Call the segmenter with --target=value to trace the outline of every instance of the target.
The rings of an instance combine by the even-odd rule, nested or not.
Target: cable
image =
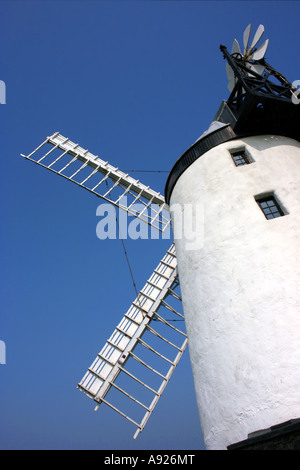
[[[183,319],[165,319],[165,320],[170,322],[171,321],[175,322],[176,321],[186,321]],[[153,318],[152,321],[160,321],[157,319]]]
[[[139,295],[136,285],[129,259],[127,251],[125,245],[120,228],[119,222],[116,211],[115,214],[115,216],[118,229],[124,252],[128,266],[133,284],[134,289],[137,297],[137,301],[138,301],[141,312],[143,315],[144,316],[140,302]],[[106,184],[108,191],[109,189],[108,182],[106,180]],[[109,191],[109,196],[111,200],[111,198],[110,193]]]
[[[123,247],[124,252],[127,262],[131,277],[135,291],[140,307],[141,308],[139,297],[139,296],[134,278],[128,255],[126,249],[124,241],[120,230],[119,223],[117,216],[116,214],[116,220],[118,229]]]
[[[125,172],[130,172],[130,173],[134,172],[138,172],[153,173],[169,173],[169,171],[165,170],[129,170],[126,169],[122,171]]]
[[[116,213],[115,212],[115,216],[119,234],[120,236],[124,252],[128,266],[133,285],[142,315],[145,316],[144,312],[143,314],[142,308],[140,303],[139,294],[136,285],[128,255],[123,238],[120,229],[119,221]],[[169,319],[165,321],[184,321],[184,319]],[[106,184],[108,191],[109,189],[108,182],[106,180]],[[110,198],[111,199],[110,191],[108,192]],[[153,318],[154,322],[157,319]]]

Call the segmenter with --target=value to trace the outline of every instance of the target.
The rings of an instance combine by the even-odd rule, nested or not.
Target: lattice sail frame
[[[154,191],[149,187],[109,164],[94,154],[76,144],[69,139],[56,132],[45,140],[32,152],[28,156],[21,154],[21,156],[69,180],[106,201],[134,216],[161,232],[166,232],[170,229],[171,221],[168,207],[163,196],[159,193]]]
[[[181,297],[175,290],[179,285],[175,247],[173,243],[159,264],[106,343],[82,379],[78,384],[78,388],[97,403],[96,410],[102,402],[116,411],[137,427],[134,438],[143,430],[160,398],[187,346],[187,337],[182,313],[178,311],[178,305],[175,309],[166,299],[173,297],[181,307]],[[107,401],[106,396],[112,386],[134,402],[136,406],[146,410],[139,423],[111,402]],[[118,385],[116,381],[120,373],[126,374],[133,380],[144,387],[153,395],[149,404],[144,404],[141,400]],[[139,371],[140,376],[133,374],[127,363],[131,359],[131,369],[133,366],[133,362],[137,362],[157,376],[161,382],[158,387],[153,388],[152,377],[148,377],[149,384],[145,381],[143,372]],[[169,368],[163,373],[155,368],[149,358],[144,357],[145,349],[149,350],[157,356],[162,363],[166,363]],[[159,332],[157,327],[153,328],[153,321],[161,322],[165,328],[164,336]],[[154,337],[160,339],[150,343],[141,338],[147,333],[150,339]],[[177,321],[182,321],[180,328],[170,322]],[[168,316],[172,315],[172,319],[166,319],[164,315],[167,311]],[[169,354],[173,353],[171,358],[166,356],[165,348]],[[140,345],[140,354],[134,351]],[[176,335],[176,343],[172,337]],[[132,410],[135,414],[138,410]]]
[[[182,299],[177,291],[180,289],[175,248],[173,243],[138,295],[77,386],[85,394],[96,402],[96,411],[102,402],[116,411],[137,427],[134,438],[143,430],[181,358],[188,344],[182,307]],[[134,216],[163,233],[170,233],[171,221],[168,207],[163,196],[83,148],[56,132],[45,140],[30,154],[21,156],[73,182],[106,201]],[[127,411],[123,411],[105,397],[109,391],[111,395],[113,390],[118,392],[140,408],[146,411],[141,419],[130,417]],[[150,404],[146,404],[117,383],[121,376],[125,376],[151,394]],[[139,376],[132,367],[132,363],[137,364],[160,380],[159,384],[146,383],[144,372]],[[154,353],[158,361],[164,363],[164,370],[159,370],[161,366],[153,365],[145,353]],[[182,328],[173,325],[175,321],[179,321]],[[151,340],[150,344],[144,337],[148,335]],[[163,328],[163,332],[157,327],[158,323]],[[165,318],[165,312],[173,318]],[[142,349],[141,353],[136,353],[136,349]],[[170,359],[170,349],[173,355]],[[154,329],[153,322],[157,322]]]

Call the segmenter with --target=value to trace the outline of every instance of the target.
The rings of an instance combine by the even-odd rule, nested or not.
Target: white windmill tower
[[[300,271],[297,263],[299,223],[299,169],[300,161],[299,110],[291,101],[293,87],[285,78],[264,61],[268,41],[255,50],[264,29],[260,25],[249,48],[250,24],[244,34],[244,50],[242,54],[236,40],[231,55],[223,45],[221,49],[227,61],[230,96],[221,106],[210,128],[178,159],[168,177],[164,197],[58,133],[53,134],[25,158],[69,180],[163,232],[169,230],[171,213],[175,240],[79,383],[77,387],[98,405],[105,403],[137,426],[136,437],[143,429],[186,348],[188,338],[197,399],[205,442],[208,449],[224,449],[246,439],[250,433],[292,420],[284,426],[264,432],[262,440],[270,440],[276,432],[290,437],[300,423],[294,420],[299,416],[299,376],[295,364],[300,355],[296,351]],[[145,411],[141,421],[135,420],[108,399],[108,394],[113,388]],[[124,375],[151,394],[152,398],[147,405],[120,385],[118,379]],[[133,361],[160,379],[160,385],[154,386],[127,367]],[[169,367],[162,372],[137,353],[137,349],[153,353]],[[179,276],[187,335],[184,328],[179,289]],[[191,239],[191,219],[197,230]],[[173,354],[167,355],[162,345]],[[151,344],[148,337],[157,340]],[[290,213],[290,217],[278,217]]]
[[[224,45],[220,47],[227,62],[230,96],[220,107],[210,128],[177,161],[169,175],[165,190],[167,204],[204,205],[204,238],[201,250],[188,252],[180,239],[176,240],[176,250],[179,269],[181,290],[197,399],[205,442],[208,449],[271,448],[299,448],[300,384],[300,263],[299,223],[300,219],[300,109],[291,101],[295,90],[291,84],[263,59],[269,41],[255,48],[265,29],[260,25],[249,49],[250,25],[245,29],[243,54],[236,39],[230,55]],[[176,212],[172,222],[176,228]]]

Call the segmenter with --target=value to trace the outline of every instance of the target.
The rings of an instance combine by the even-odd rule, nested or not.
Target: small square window
[[[250,158],[244,150],[239,150],[241,151],[231,152],[231,154],[232,158],[236,166],[240,166],[250,164],[251,162]]]
[[[256,199],[257,204],[259,205],[261,209],[265,216],[268,220],[271,219],[283,216],[285,214],[284,213],[278,202],[275,198],[274,195],[270,195],[262,198]]]

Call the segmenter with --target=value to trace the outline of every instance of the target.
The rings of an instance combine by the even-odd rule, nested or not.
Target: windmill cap
[[[165,199],[168,205],[170,202],[171,194],[178,179],[185,170],[196,160],[209,150],[214,147],[226,141],[231,140],[237,137],[230,124],[215,120],[214,119],[208,129],[204,132],[201,135],[191,147],[187,149],[184,153],[175,163],[169,174],[165,187]]]
[[[201,136],[195,141],[197,142],[201,139],[210,134],[220,129],[221,128],[226,127],[228,124],[216,120],[212,121],[212,122],[207,130],[201,134]]]

